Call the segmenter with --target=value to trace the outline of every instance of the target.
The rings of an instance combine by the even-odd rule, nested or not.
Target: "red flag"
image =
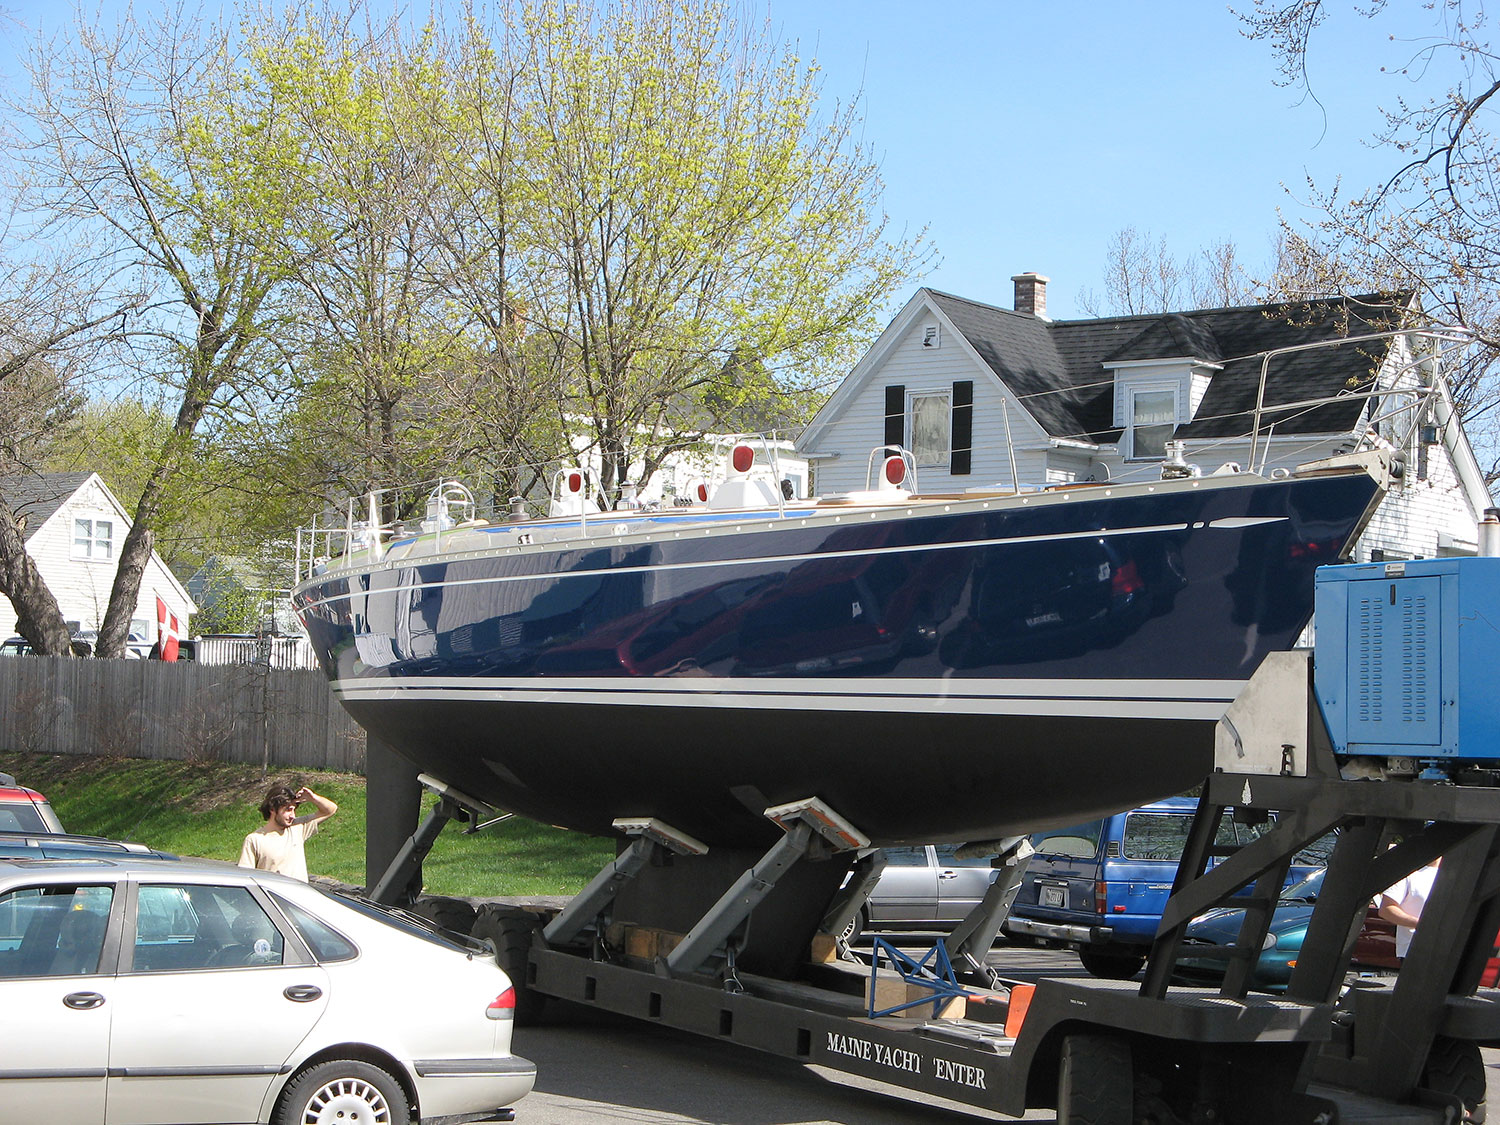
[[[180,625],[175,615],[169,613],[166,603],[158,596],[156,600],[158,627],[158,641],[161,660],[174,661],[178,658]]]

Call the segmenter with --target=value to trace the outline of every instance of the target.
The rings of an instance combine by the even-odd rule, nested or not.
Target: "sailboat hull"
[[[507,810],[584,831],[607,834],[614,818],[655,816],[711,845],[760,846],[779,831],[760,814],[767,806],[818,796],[878,844],[985,839],[1083,820],[1192,786],[1209,772],[1214,724],[1266,653],[1291,647],[1311,615],[1315,566],[1339,560],[1380,496],[1375,478],[1355,471],[1270,480],[1250,475],[884,507],[597,518],[544,541],[525,524],[499,526],[434,544],[411,541],[313,577],[294,591],[300,614],[343,705],[373,735],[427,772]]]

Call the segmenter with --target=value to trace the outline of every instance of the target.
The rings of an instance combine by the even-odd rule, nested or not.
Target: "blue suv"
[[[1004,929],[1009,936],[1035,938],[1076,948],[1085,969],[1095,976],[1126,980],[1140,971],[1158,929],[1197,806],[1196,798],[1173,797],[1099,820],[1036,835],[1031,841],[1035,848]],[[1239,824],[1224,816],[1215,844],[1226,846],[1245,845],[1274,825],[1274,820],[1258,825]],[[1289,878],[1299,881],[1318,867],[1298,864]],[[1299,860],[1316,860],[1315,855],[1302,855]]]

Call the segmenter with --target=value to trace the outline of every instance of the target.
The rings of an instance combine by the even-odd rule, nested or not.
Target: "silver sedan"
[[[532,1089],[536,1068],[510,1052],[514,996],[509,979],[484,952],[460,948],[406,917],[276,875],[203,861],[167,861],[133,857],[56,861],[0,859],[0,1104],[0,1124],[54,1121],[108,1125],[377,1122],[393,1125],[444,1117],[496,1116]]]

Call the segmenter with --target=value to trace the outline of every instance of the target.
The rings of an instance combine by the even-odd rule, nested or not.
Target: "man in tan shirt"
[[[337,811],[337,804],[303,786],[294,792],[288,785],[272,787],[258,809],[266,819],[264,825],[245,836],[238,866],[278,872],[307,882],[308,878],[304,847],[306,839],[315,833],[319,824]],[[313,803],[316,812],[298,816],[296,810],[302,803]]]

